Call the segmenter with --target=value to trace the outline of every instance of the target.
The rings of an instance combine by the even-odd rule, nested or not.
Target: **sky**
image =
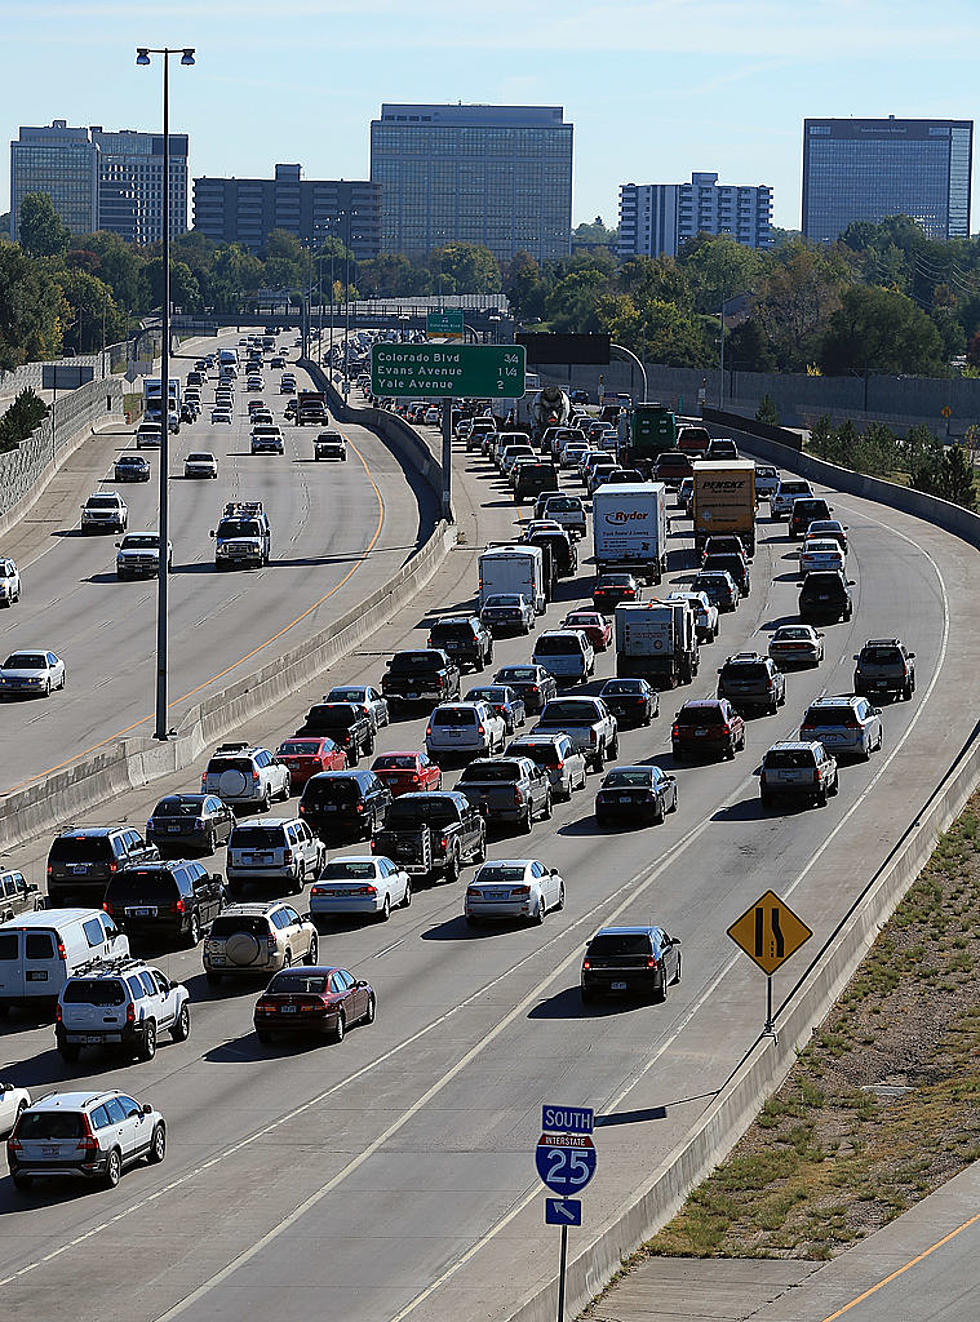
[[[369,125],[384,101],[561,105],[575,127],[573,220],[617,221],[619,184],[688,182],[693,171],[718,172],[720,183],[772,186],[775,225],[800,226],[802,120],[807,117],[973,118],[980,25],[980,0],[809,0],[480,0],[143,0],[0,0],[4,48],[0,86],[0,134],[15,139],[20,125],[46,125],[56,118],[80,126],[159,131],[162,70],[133,63],[136,45],[196,47],[196,66],[171,65],[171,131],[190,134],[190,174],[269,178],[277,162],[301,162],[305,178],[369,178]],[[0,211],[9,207],[9,152],[0,151]],[[980,229],[976,205],[970,229]]]

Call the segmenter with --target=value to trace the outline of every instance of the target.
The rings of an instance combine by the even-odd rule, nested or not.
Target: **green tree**
[[[822,248],[800,239],[790,241],[783,246],[769,273],[761,282],[759,295],[755,301],[753,315],[757,319],[776,358],[778,369],[784,371],[802,371],[816,357],[821,339],[831,315],[840,305],[841,291],[852,278],[846,263],[838,252]]]
[[[55,277],[62,290],[69,311],[64,336],[64,347],[79,353],[88,353],[100,349],[103,343],[103,328],[105,332],[104,344],[111,344],[125,338],[127,330],[125,315],[116,307],[110,287],[97,277],[84,270],[64,270]]]
[[[608,247],[615,247],[617,241],[618,233],[617,229],[610,229],[605,225],[601,216],[596,216],[592,223],[582,222],[572,230],[572,244],[604,245]]]
[[[72,232],[62,224],[48,193],[31,193],[24,196],[21,206],[19,230],[21,248],[30,257],[64,256],[68,248]]]
[[[941,494],[943,498],[963,507],[972,510],[976,508],[977,496],[973,469],[968,452],[965,447],[953,445],[946,447],[941,479]]]
[[[755,421],[778,428],[781,424],[781,419],[773,399],[767,391],[763,396],[755,415]]]
[[[32,389],[28,387],[20,391],[11,405],[0,417],[0,452],[13,450],[35,430],[48,415],[48,407]]]
[[[766,259],[762,253],[744,245],[727,236],[710,236],[702,233],[685,244],[679,255],[679,261],[692,286],[696,310],[709,314],[717,314],[722,306],[722,301],[743,293],[754,291],[766,271]]]
[[[599,300],[608,292],[607,276],[596,266],[583,266],[572,270],[556,283],[545,299],[545,318],[556,332],[579,333],[595,333],[601,330],[597,313]]]
[[[830,416],[825,414],[820,416],[810,429],[808,449],[819,458],[829,461],[831,453],[834,448],[835,431]]]
[[[78,241],[80,248],[97,256],[99,265],[91,271],[110,286],[113,299],[119,308],[140,311],[140,274],[148,258],[146,252],[127,242],[119,235],[106,231],[99,231],[93,234],[84,236]]]
[[[181,308],[184,313],[201,312],[203,304],[199,284],[186,263],[172,261],[170,269],[170,294],[172,306]],[[163,307],[163,261],[160,257],[152,259],[145,264],[140,274],[140,307],[144,312]]]
[[[751,317],[726,332],[726,361],[733,369],[766,373],[775,371],[777,365],[775,355],[762,327],[756,319]]]
[[[27,257],[19,245],[0,240],[0,370],[6,370],[26,362],[57,356],[61,349],[62,324],[67,318],[67,310],[60,287],[42,264]]]
[[[501,273],[498,263],[489,249],[482,245],[458,241],[454,241],[435,249],[429,256],[427,263],[437,285],[441,275],[444,292],[471,293],[497,292],[501,286]]]
[[[906,296],[878,288],[855,286],[843,292],[840,307],[831,317],[821,345],[820,366],[825,373],[832,375],[871,369],[886,373],[910,373],[929,376],[943,375],[945,371],[940,335],[933,321]]]
[[[619,270],[617,283],[622,290],[630,294],[637,306],[642,308],[649,300],[672,303],[684,312],[691,312],[694,308],[694,299],[690,281],[684,268],[673,258],[636,257],[627,261]]]
[[[510,261],[503,276],[503,291],[506,295],[517,319],[523,322],[543,318],[546,298],[549,291],[548,283],[538,262],[527,251],[519,250]]]
[[[431,293],[433,285],[431,273],[425,268],[413,262],[403,254],[382,254],[375,258],[361,262],[359,266],[359,284],[364,294],[391,297],[425,296]],[[325,288],[329,289],[329,262],[323,263]],[[338,268],[336,256],[334,262],[335,276]]]

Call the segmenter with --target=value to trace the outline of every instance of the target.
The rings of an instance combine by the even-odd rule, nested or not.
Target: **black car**
[[[786,683],[785,678],[772,659],[752,652],[745,652],[729,657],[719,671],[717,698],[727,698],[739,713],[763,710],[769,714],[775,714],[779,706],[784,705],[786,698]]]
[[[910,700],[915,690],[915,653],[911,651],[897,638],[869,639],[854,658],[856,663],[853,684],[855,694],[867,696],[884,694]]]
[[[525,539],[527,544],[537,546],[550,553],[553,576],[559,579],[574,576],[578,568],[578,550],[570,535],[564,532],[538,530]]]
[[[47,860],[47,888],[49,903],[53,907],[77,904],[95,908],[101,907],[109,880],[120,870],[160,860],[160,854],[157,846],[147,843],[136,829],[123,826],[113,827],[71,827],[61,832],[52,843]]]
[[[122,454],[114,461],[114,469],[113,480],[117,482],[141,482],[150,480],[151,472],[148,461],[140,454]]]
[[[796,539],[802,538],[806,534],[810,524],[815,521],[831,519],[833,511],[826,500],[820,497],[801,497],[794,501],[789,515],[789,533],[791,538]]]
[[[751,583],[749,567],[747,561],[741,553],[712,553],[704,557],[701,568],[701,572],[720,571],[726,571],[737,584],[741,596],[749,595]]]
[[[668,985],[681,981],[681,967],[680,942],[656,926],[606,927],[594,935],[586,947],[581,974],[581,995],[583,1001],[591,1001],[601,993],[629,993],[646,995],[660,1001],[666,1000]]]
[[[652,719],[660,714],[660,693],[644,678],[613,678],[605,682],[599,694],[620,725],[649,725]]]
[[[621,823],[629,825],[661,824],[667,813],[675,811],[677,806],[677,787],[675,777],[654,764],[614,766],[606,775],[596,795],[595,808],[596,821],[599,826]]]
[[[356,765],[362,755],[373,755],[375,744],[375,731],[372,719],[362,711],[361,707],[352,703],[324,702],[315,705],[309,709],[303,725],[295,734],[295,738],[318,736],[330,738],[345,751],[350,766]]]
[[[188,850],[210,854],[216,851],[219,844],[226,844],[236,820],[233,810],[215,795],[199,794],[176,794],[166,796],[158,802],[147,822],[146,842],[156,845],[162,854]]]
[[[520,465],[515,481],[514,488],[515,502],[519,503],[537,498],[541,492],[555,490],[558,485],[558,474],[554,464],[546,462],[534,462]]]
[[[493,635],[477,616],[452,616],[435,621],[430,627],[427,647],[444,651],[461,669],[466,666],[474,670],[478,670],[491,663],[493,658]]]
[[[713,570],[698,573],[690,584],[690,591],[704,593],[712,605],[716,606],[719,611],[726,612],[735,611],[740,601],[740,593],[737,584],[727,571]]]
[[[126,868],[114,875],[106,889],[104,907],[118,927],[129,936],[182,941],[192,947],[197,946],[203,933],[227,902],[227,893],[221,874],[208,872],[200,861],[174,860]]]
[[[384,826],[392,800],[391,790],[371,771],[319,772],[307,781],[299,805],[299,812],[303,820],[323,839],[340,835],[370,839]]]
[[[493,677],[493,684],[509,686],[524,700],[525,710],[529,713],[541,711],[546,702],[558,695],[558,687],[556,679],[540,666],[532,664],[524,665],[502,666]]]
[[[850,589],[854,582],[845,579],[841,571],[814,571],[806,575],[799,594],[798,608],[800,620],[805,623],[848,621],[852,617],[853,606]]]

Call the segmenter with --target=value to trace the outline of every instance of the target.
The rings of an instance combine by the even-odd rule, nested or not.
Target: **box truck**
[[[694,465],[693,502],[694,535],[696,551],[700,554],[707,536],[719,534],[737,534],[741,540],[748,556],[754,555],[756,502],[754,461],[746,459],[696,461]]]
[[[667,536],[666,491],[664,484],[651,482],[614,484],[597,487],[593,497],[593,526],[594,554],[598,574],[610,572],[628,572],[654,583],[660,583],[667,566]]]

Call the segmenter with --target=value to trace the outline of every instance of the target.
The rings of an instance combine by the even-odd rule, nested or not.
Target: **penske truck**
[[[720,534],[735,534],[740,538],[748,556],[754,555],[756,502],[754,462],[746,459],[700,460],[694,463],[693,496],[694,545],[699,555],[708,536]]]

